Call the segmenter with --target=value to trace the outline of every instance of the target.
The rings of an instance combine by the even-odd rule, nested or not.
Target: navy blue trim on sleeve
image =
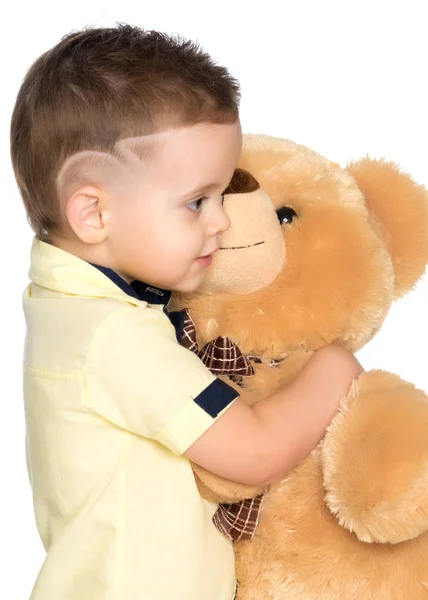
[[[216,379],[195,398],[194,397],[194,402],[208,414],[214,418],[235,399],[239,397],[239,393],[233,388],[226,383],[219,379]]]

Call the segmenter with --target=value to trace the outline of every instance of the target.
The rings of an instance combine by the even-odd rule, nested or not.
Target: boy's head
[[[218,66],[192,42],[127,25],[119,25],[114,28],[89,29],[68,35],[36,61],[29,70],[18,94],[11,122],[11,147],[12,163],[31,226],[40,239],[53,243],[87,260],[110,266],[129,279],[140,278],[159,286],[186,291],[197,287],[201,280],[203,268],[210,260],[198,260],[216,250],[218,233],[229,226],[221,205],[221,195],[230,180],[240,152],[241,138],[238,109],[239,85],[223,67]]]

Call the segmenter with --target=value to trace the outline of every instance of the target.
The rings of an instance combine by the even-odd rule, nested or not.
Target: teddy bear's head
[[[306,147],[282,139],[259,135],[246,135],[239,166],[225,194],[225,208],[232,225],[221,237],[221,248],[215,255],[204,284],[197,294],[177,298],[178,305],[188,307],[194,315],[200,341],[205,342],[220,335],[232,338],[244,353],[277,356],[296,348],[314,350],[327,344],[340,343],[355,352],[371,339],[381,325],[393,301],[410,290],[423,273],[428,260],[428,216],[426,191],[393,163],[366,158],[342,168]]]

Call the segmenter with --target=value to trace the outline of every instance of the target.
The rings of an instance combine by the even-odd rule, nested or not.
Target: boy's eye
[[[206,199],[207,198],[203,197],[188,203],[186,205],[191,211],[196,212],[200,209],[203,203]]]

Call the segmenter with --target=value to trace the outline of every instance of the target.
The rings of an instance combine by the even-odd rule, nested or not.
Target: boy
[[[217,531],[211,520],[217,506],[199,498],[189,459],[225,478],[261,486],[281,478],[316,445],[361,367],[352,355],[337,346],[316,352],[293,384],[250,408],[240,400],[235,390],[213,377],[195,355],[178,345],[175,331],[164,309],[172,291],[196,291],[229,223],[221,199],[237,163],[242,142],[238,111],[239,91],[237,82],[192,43],[122,24],[116,28],[92,29],[69,35],[32,65],[19,91],[11,124],[11,154],[16,177],[34,233],[29,286],[23,296],[27,327],[24,372],[28,465],[33,491],[37,525],[48,555],[33,589],[32,600],[232,600],[235,590],[233,545]]]

